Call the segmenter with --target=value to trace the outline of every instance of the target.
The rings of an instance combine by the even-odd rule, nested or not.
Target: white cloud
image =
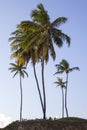
[[[12,119],[4,114],[0,114],[0,128],[3,128],[12,122]]]

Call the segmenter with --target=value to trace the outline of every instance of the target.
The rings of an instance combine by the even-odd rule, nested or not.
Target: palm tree
[[[65,98],[65,104],[66,114],[68,118],[68,114],[67,103],[67,93],[68,81],[68,77],[69,73],[75,70],[79,70],[79,67],[76,67],[70,68],[70,66],[67,60],[63,59],[60,63],[61,64],[56,64],[57,70],[57,72],[55,74],[65,73],[64,72],[66,73],[66,85]]]
[[[45,119],[46,111],[46,97],[45,90],[44,75],[44,61],[46,61],[47,62],[49,57],[49,53],[50,53],[52,58],[55,60],[56,55],[55,52],[52,40],[56,43],[58,47],[61,47],[64,39],[65,40],[66,40],[69,46],[70,42],[70,38],[59,30],[60,29],[55,28],[59,26],[59,24],[63,23],[68,19],[64,18],[66,17],[58,18],[54,21],[51,24],[49,16],[47,12],[44,8],[42,4],[40,4],[36,7],[38,8],[37,10],[33,10],[32,13],[32,17],[34,22],[41,26],[42,29],[40,30],[41,34],[40,32],[41,37],[38,39],[37,44],[37,45],[39,44],[38,50],[39,50],[40,53],[41,51],[41,56],[42,72],[42,81],[43,89],[44,105],[44,117]]]
[[[63,45],[63,41],[66,41],[67,44],[70,45],[70,37],[62,32],[59,28],[59,26],[67,21],[67,18],[65,17],[60,17],[55,20],[52,22],[50,22],[50,18],[47,11],[45,10],[43,5],[42,4],[38,4],[37,7],[37,9],[33,10],[31,14],[32,21],[23,21],[17,26],[17,30],[11,34],[14,36],[9,39],[13,42],[11,42],[11,47],[13,54],[19,52],[21,56],[24,52],[28,53],[33,47],[35,51],[35,61],[38,62],[38,61],[41,62],[42,73],[42,77],[43,95],[43,107],[44,109],[43,118],[46,119],[46,98],[45,89],[44,72],[44,65],[46,61],[46,64],[49,60],[49,56],[51,56],[54,61],[56,57],[55,47],[54,46],[54,42],[58,47],[62,47]],[[32,61],[32,58],[31,59]]]
[[[22,85],[22,81],[21,77],[24,78],[24,75],[25,73],[28,78],[28,75],[26,71],[25,72],[26,67],[22,67],[24,66],[18,64],[18,62],[15,63],[17,64],[11,63],[10,62],[11,67],[8,69],[12,71],[10,72],[14,72],[13,78],[18,74],[19,74],[20,80],[20,93],[21,97],[20,106],[20,123],[22,120],[22,104],[23,100],[22,102],[23,98]]]
[[[66,82],[63,82],[62,78],[60,78],[58,77],[56,82],[53,82],[58,85],[56,86],[60,86],[62,91],[62,118],[64,118],[64,93],[63,88],[66,88],[66,84],[65,86]]]

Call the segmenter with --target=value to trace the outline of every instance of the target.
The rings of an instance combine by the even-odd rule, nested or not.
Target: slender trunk
[[[65,96],[65,104],[66,114],[68,118],[68,114],[67,101],[67,93],[68,81],[68,74],[67,72],[66,79],[66,83]]]
[[[64,118],[64,95],[63,86],[62,89],[62,118]]]
[[[40,89],[37,77],[36,72],[35,65],[33,63],[33,66],[34,74],[37,86],[37,88],[39,95],[41,105],[43,113],[44,115],[44,108],[42,98]]]
[[[22,90],[22,86],[21,75],[20,77],[20,123],[22,120],[22,103],[23,95]]]
[[[46,98],[45,89],[44,76],[44,59],[43,57],[41,62],[42,70],[42,80],[43,92],[43,100],[44,108],[44,112],[43,119],[46,119]]]

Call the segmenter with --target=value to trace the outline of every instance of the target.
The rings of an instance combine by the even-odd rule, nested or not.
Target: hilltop
[[[45,120],[41,119],[31,120],[24,120],[21,122],[17,121],[13,122],[7,126],[5,128],[1,129],[0,130],[87,130],[87,120],[85,119],[77,118],[69,117],[69,118],[53,119],[49,118],[51,119]]]

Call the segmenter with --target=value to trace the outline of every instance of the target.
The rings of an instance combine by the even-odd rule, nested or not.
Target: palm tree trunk
[[[44,112],[43,119],[46,119],[46,98],[45,89],[44,76],[44,59],[43,57],[41,62],[42,70],[42,80],[43,92],[43,96],[44,108]]]
[[[62,89],[62,118],[64,118],[64,95],[63,86]]]
[[[20,96],[21,94],[20,101],[20,123],[22,120],[22,103],[23,95],[22,90],[22,86],[21,75],[20,78]]]
[[[68,114],[67,101],[67,93],[68,81],[68,74],[67,72],[66,79],[66,83],[65,96],[65,104],[66,114],[68,118]]]
[[[40,89],[37,77],[36,72],[35,65],[33,63],[33,66],[34,74],[37,86],[37,88],[39,95],[41,105],[43,113],[44,115],[44,108],[42,98]]]

